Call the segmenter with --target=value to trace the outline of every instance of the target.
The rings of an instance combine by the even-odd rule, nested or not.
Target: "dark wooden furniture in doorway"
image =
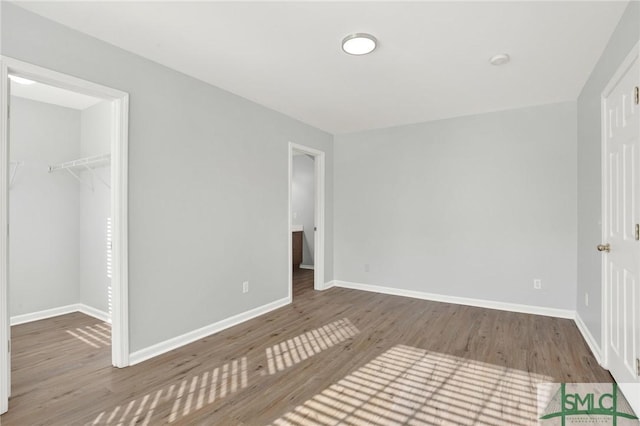
[[[292,266],[294,270],[299,269],[301,262],[302,264],[303,242],[303,231],[296,231],[292,233]]]

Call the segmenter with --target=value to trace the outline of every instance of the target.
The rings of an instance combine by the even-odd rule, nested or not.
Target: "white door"
[[[640,413],[640,382],[638,378],[640,351],[640,231],[640,161],[640,109],[637,92],[640,78],[640,62],[637,47],[625,61],[608,86],[603,95],[603,195],[604,199],[603,214],[603,229],[604,243],[597,248],[604,253],[604,307],[603,312],[605,363],[636,413]]]

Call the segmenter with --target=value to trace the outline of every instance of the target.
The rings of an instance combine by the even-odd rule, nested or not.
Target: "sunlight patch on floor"
[[[73,330],[66,330],[66,333],[94,348],[109,347],[111,346],[111,328],[107,325],[98,323],[91,326],[87,326]]]
[[[301,334],[295,337],[282,342],[266,349],[267,362],[269,375],[271,375],[297,364],[320,352],[357,335],[359,331],[346,317],[318,328]]]
[[[169,413],[162,413],[163,423],[173,423],[207,405],[224,398],[248,386],[247,358],[243,357],[239,359],[234,359],[218,367],[206,371],[201,374],[190,377],[149,393],[137,399],[116,407],[112,410],[102,412],[93,420],[92,425],[104,424],[143,425],[157,424],[158,419],[153,419],[153,415],[161,405],[164,411],[171,407]]]
[[[93,420],[92,425],[104,424],[147,425],[160,423],[173,423],[179,421],[188,415],[245,388],[249,385],[249,371],[247,355],[196,375],[188,377],[155,390],[141,397],[100,413]],[[359,331],[347,317],[320,327],[265,349],[264,353],[267,357],[259,365],[268,365],[269,374],[274,374],[357,335]],[[269,376],[262,370],[262,376],[254,375],[250,381],[264,380]],[[76,335],[91,344],[95,344],[88,340],[88,336]],[[102,330],[94,330],[97,337]]]
[[[536,384],[552,381],[551,377],[530,373],[403,345],[397,345],[272,423],[277,426],[324,426],[341,424],[374,426],[452,424],[459,425],[528,425],[536,423],[537,405]]]

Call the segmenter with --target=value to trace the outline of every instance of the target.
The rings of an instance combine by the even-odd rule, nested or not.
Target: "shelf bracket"
[[[91,173],[91,174],[93,178],[98,180],[108,188],[111,189],[110,184],[97,174],[94,169],[86,165],[84,165],[84,168]],[[94,189],[92,184],[92,190]]]
[[[94,188],[93,184],[88,182],[84,180],[77,174],[73,171],[70,168],[64,169],[79,182],[82,184],[84,184],[93,192],[94,192]]]

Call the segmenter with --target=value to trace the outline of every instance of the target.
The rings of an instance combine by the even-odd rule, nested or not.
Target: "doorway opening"
[[[325,289],[324,280],[324,240],[325,236],[324,223],[325,199],[325,156],[324,152],[298,144],[289,143],[289,172],[288,187],[289,191],[288,216],[288,237],[289,301],[293,300],[295,294],[300,291]]]
[[[314,271],[315,218],[315,157],[294,150],[292,164],[291,212],[292,220],[292,257],[293,279],[293,297],[313,289],[314,285],[313,269]]]
[[[0,226],[8,231],[0,234],[0,413],[6,413],[11,392],[11,326],[67,314],[80,318],[83,324],[67,330],[69,337],[94,348],[111,347],[111,365],[118,367],[128,366],[127,215],[127,186],[128,94],[6,57],[0,57],[0,202]]]

